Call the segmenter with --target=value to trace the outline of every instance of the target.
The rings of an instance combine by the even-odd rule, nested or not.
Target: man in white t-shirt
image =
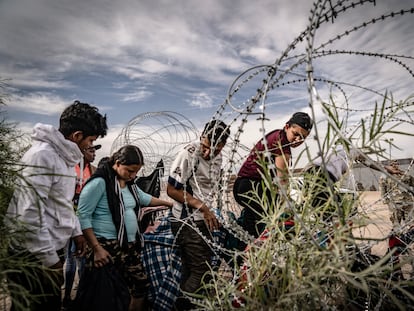
[[[172,164],[167,187],[167,194],[175,200],[172,212],[171,227],[181,251],[182,271],[181,289],[186,292],[193,293],[199,289],[203,277],[209,270],[209,266],[213,252],[205,239],[211,240],[211,231],[219,228],[219,223],[214,213],[211,209],[213,207],[214,197],[217,193],[221,173],[222,157],[220,153],[224,146],[230,133],[228,126],[223,121],[213,120],[206,124],[199,141],[185,146],[178,154]],[[177,303],[179,310],[192,307],[185,299],[179,299]],[[196,227],[197,231],[192,228]]]

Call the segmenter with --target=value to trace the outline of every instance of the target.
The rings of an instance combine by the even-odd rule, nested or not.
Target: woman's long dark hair
[[[137,146],[131,145],[126,145],[122,147],[119,150],[112,154],[108,161],[112,165],[116,163],[118,161],[123,165],[144,165],[144,160],[143,155],[141,151]]]

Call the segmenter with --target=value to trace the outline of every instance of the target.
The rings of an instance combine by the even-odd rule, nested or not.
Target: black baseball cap
[[[313,126],[313,122],[309,115],[307,113],[301,112],[296,112],[296,114],[295,112],[287,123],[288,124],[294,124],[298,125],[304,129],[310,132]]]
[[[97,144],[99,145],[92,146],[88,149],[93,149],[97,150],[101,149],[102,145],[101,144]]]

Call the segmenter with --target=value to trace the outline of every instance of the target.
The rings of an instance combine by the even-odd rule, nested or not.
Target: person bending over
[[[309,134],[313,126],[313,122],[309,115],[303,112],[295,112],[282,129],[276,129],[265,135],[265,143],[262,139],[257,142],[238,172],[233,189],[233,194],[236,202],[243,207],[242,214],[241,227],[256,238],[263,232],[265,224],[260,223],[264,211],[257,199],[262,197],[264,192],[270,204],[275,204],[276,200],[271,203],[271,189],[264,187],[263,180],[264,168],[268,169],[274,164],[278,180],[278,185],[273,185],[278,192],[278,186],[283,186],[287,185],[289,181],[288,166],[291,160],[291,148],[295,148],[301,145]],[[265,155],[266,147],[270,153],[270,158]],[[243,242],[239,249],[244,249],[245,245]]]

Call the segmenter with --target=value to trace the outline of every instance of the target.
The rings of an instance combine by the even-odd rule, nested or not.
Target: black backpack
[[[157,164],[154,170],[150,175],[138,177],[135,181],[135,184],[143,191],[155,197],[159,198],[161,190],[161,179],[164,175],[164,164],[162,158]],[[156,217],[156,213],[150,213],[143,216],[142,220],[140,222],[139,226],[141,233],[145,232],[146,228],[154,223]]]

